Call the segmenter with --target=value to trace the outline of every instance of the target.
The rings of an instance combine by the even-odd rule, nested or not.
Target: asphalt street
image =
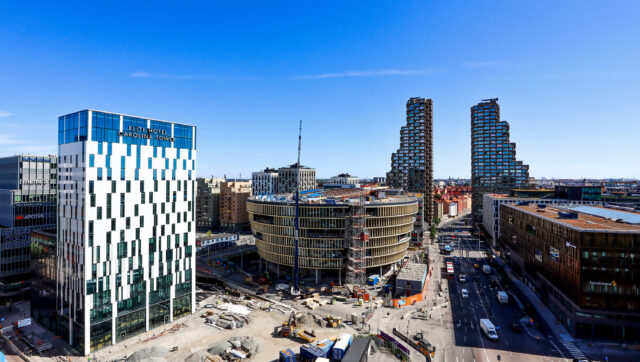
[[[430,249],[440,255],[434,258],[442,273],[442,279],[447,285],[450,307],[444,313],[450,313],[452,343],[435,360],[454,361],[572,361],[572,354],[554,337],[542,336],[537,330],[527,326],[525,316],[517,302],[510,295],[508,305],[500,304],[497,298],[497,290],[504,290],[502,286],[496,282],[500,279],[492,265],[491,273],[485,274],[482,270],[483,265],[489,265],[484,246],[477,238],[471,236],[470,228],[463,223],[466,218],[451,223],[439,229],[438,247]],[[498,341],[490,341],[478,326],[479,319],[489,318],[498,329]],[[442,269],[447,261],[454,262],[455,279],[447,279],[446,268]],[[439,252],[447,243],[452,249],[451,253]],[[466,289],[469,298],[463,298],[461,289]],[[460,273],[466,276],[465,283],[459,280]],[[520,331],[515,331],[510,327],[514,322]],[[479,269],[473,266],[478,263]],[[442,319],[447,320],[446,314]]]

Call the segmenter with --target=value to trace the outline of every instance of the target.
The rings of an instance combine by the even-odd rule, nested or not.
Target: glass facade
[[[159,121],[150,121],[150,128],[162,132],[162,134],[170,136],[172,135],[172,124],[170,123]],[[173,143],[169,140],[165,140],[157,138],[152,138],[150,141],[150,145],[154,146],[163,147],[171,147]]]
[[[119,134],[120,130],[120,115],[93,111],[92,116],[91,136],[92,141],[116,143],[120,142],[120,138]]]
[[[64,144],[73,142],[86,141],[88,133],[88,111],[83,111],[59,117],[58,121],[59,127],[58,126],[59,133],[58,140],[58,144]]]
[[[0,304],[10,304],[28,297],[26,290],[30,284],[31,231],[49,229],[55,228],[57,211],[56,205],[57,195],[57,156],[39,156],[19,155],[8,157],[0,158]]]
[[[146,119],[137,118],[128,116],[123,116],[123,131],[128,133],[131,128],[135,129],[139,127],[144,128],[148,128]],[[148,138],[123,136],[123,143],[137,145],[148,145]]]
[[[195,181],[190,177],[195,170],[194,140],[196,131],[194,126],[181,125],[175,129],[173,123],[98,111],[87,110],[62,117],[59,151],[64,161],[60,162],[62,196],[57,205],[59,219],[57,260],[59,267],[58,287],[64,286],[65,292],[59,295],[56,306],[60,335],[86,355],[107,345],[119,342],[193,311],[193,302],[195,256],[192,251],[195,246],[194,222],[195,212],[192,207],[195,191]],[[82,113],[86,113],[88,136],[80,145],[68,144],[81,138],[66,135],[64,120],[79,118]],[[162,174],[162,181],[149,184]],[[84,311],[88,311],[88,320],[84,321]],[[149,240],[149,250],[143,245]],[[84,341],[85,332],[90,336]],[[79,180],[85,181],[84,188]]]

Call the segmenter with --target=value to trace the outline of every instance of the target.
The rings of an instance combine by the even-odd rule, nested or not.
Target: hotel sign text
[[[162,141],[168,141],[173,142],[174,138],[169,135],[166,130],[158,129],[154,129],[142,127],[129,126],[127,130],[119,133],[120,136],[124,137],[137,138],[150,139],[154,139]]]

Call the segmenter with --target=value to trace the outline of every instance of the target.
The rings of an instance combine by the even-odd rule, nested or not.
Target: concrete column
[[[316,280],[315,284],[317,285],[319,281],[319,269],[316,269]]]
[[[381,265],[379,268],[380,279],[382,277],[383,273],[383,271],[382,273],[383,269]]]
[[[338,270],[339,274],[339,281],[338,285],[342,285],[341,280],[341,269]]]
[[[277,264],[277,278],[279,278],[279,272],[280,266],[279,268],[280,264]]]

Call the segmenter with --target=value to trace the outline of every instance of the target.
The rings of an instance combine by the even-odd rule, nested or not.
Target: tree
[[[431,225],[430,236],[431,240],[435,240],[436,238],[436,234],[437,230],[435,225]]]

